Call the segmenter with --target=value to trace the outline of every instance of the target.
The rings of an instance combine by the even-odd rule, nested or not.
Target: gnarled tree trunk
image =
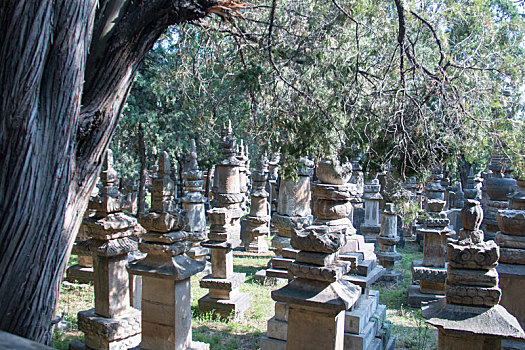
[[[100,169],[102,157],[110,141],[137,68],[144,56],[168,25],[202,18],[216,2],[209,0],[78,0],[56,1],[8,0],[0,2],[0,90],[0,216],[2,220],[0,230],[0,329],[42,342],[50,342],[54,314],[60,285],[72,244]]]

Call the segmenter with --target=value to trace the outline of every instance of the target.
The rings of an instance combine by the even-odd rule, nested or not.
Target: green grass
[[[211,349],[259,349],[259,339],[266,331],[266,323],[274,314],[274,303],[271,297],[271,291],[280,287],[262,285],[254,279],[254,275],[258,270],[266,268],[267,264],[273,253],[260,257],[253,254],[241,252],[234,252],[234,271],[246,273],[245,283],[241,287],[242,291],[249,293],[250,297],[250,308],[241,319],[233,321],[222,320],[210,314],[200,314],[198,308],[198,299],[207,294],[208,290],[200,288],[198,283],[205,273],[197,274],[191,278],[193,340],[209,343]],[[403,260],[396,267],[402,271],[403,277],[402,281],[392,285],[379,283],[372,288],[380,290],[380,303],[387,305],[387,322],[391,323],[393,333],[396,337],[396,349],[433,349],[437,347],[437,332],[435,328],[427,325],[421,315],[421,311],[412,309],[407,306],[407,289],[411,282],[411,261],[422,259],[422,253],[418,252],[415,243],[407,242],[406,248],[397,250],[403,254]],[[59,349],[67,349],[70,342],[83,337],[76,327],[76,319],[78,311],[85,310],[93,307],[93,287],[89,285],[78,285],[65,282],[62,287],[57,314],[64,314],[64,319],[69,323],[70,328],[67,332],[55,331],[52,346]]]

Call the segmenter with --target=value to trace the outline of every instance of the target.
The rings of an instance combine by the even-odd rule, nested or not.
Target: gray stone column
[[[395,211],[393,203],[386,203],[381,219],[381,229],[380,234],[377,238],[377,242],[379,243],[379,250],[376,254],[379,260],[379,262],[386,270],[380,280],[391,282],[392,281],[397,281],[402,278],[401,272],[395,269],[395,262],[401,260],[402,256],[396,250],[396,244],[399,242],[400,238],[397,231],[397,212]]]
[[[204,261],[209,253],[209,249],[203,247],[199,244],[207,238],[208,231],[206,227],[205,204],[205,199],[203,195],[203,173],[198,168],[196,147],[195,140],[191,139],[190,160],[183,174],[183,197],[181,198],[182,208],[187,211],[188,222],[188,226],[187,230],[189,235],[189,239],[192,243],[192,247],[188,252],[188,256],[200,261]]]
[[[380,218],[379,205],[382,198],[380,191],[381,187],[378,179],[373,179],[366,182],[364,186],[364,193],[363,197],[365,204],[365,215],[363,224],[360,227],[361,233],[365,238],[365,242],[375,242],[380,230]]]

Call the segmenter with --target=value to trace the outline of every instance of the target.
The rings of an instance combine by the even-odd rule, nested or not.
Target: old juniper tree
[[[236,7],[235,2],[210,0],[70,0],[64,1],[4,0],[0,5],[0,152],[0,273],[0,329],[43,342],[49,342],[60,283],[73,241],[99,170],[102,158],[113,133],[138,65],[157,39],[170,24],[195,21],[211,13],[229,12],[228,6]]]

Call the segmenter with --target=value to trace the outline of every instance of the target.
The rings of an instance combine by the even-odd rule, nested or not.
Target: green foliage
[[[365,170],[375,172],[391,168],[404,175],[419,174],[432,165],[446,165],[453,170],[464,159],[470,162],[483,163],[494,146],[513,147],[514,153],[523,157],[523,145],[514,145],[515,130],[507,124],[522,121],[523,101],[521,88],[524,82],[524,19],[514,2],[507,0],[450,0],[400,1],[402,12],[393,3],[364,0],[278,2],[274,0],[260,0],[253,3],[242,19],[222,20],[207,18],[196,24],[172,27],[149,54],[135,81],[112,147],[123,170],[130,172],[136,168],[136,126],[140,121],[147,125],[147,153],[151,161],[164,148],[179,160],[184,153],[190,138],[196,138],[201,166],[208,167],[217,161],[216,149],[221,125],[229,118],[233,121],[235,136],[246,140],[254,153],[280,150],[284,164],[294,173],[300,156],[309,155],[316,159],[332,154],[344,160],[361,151]]]

